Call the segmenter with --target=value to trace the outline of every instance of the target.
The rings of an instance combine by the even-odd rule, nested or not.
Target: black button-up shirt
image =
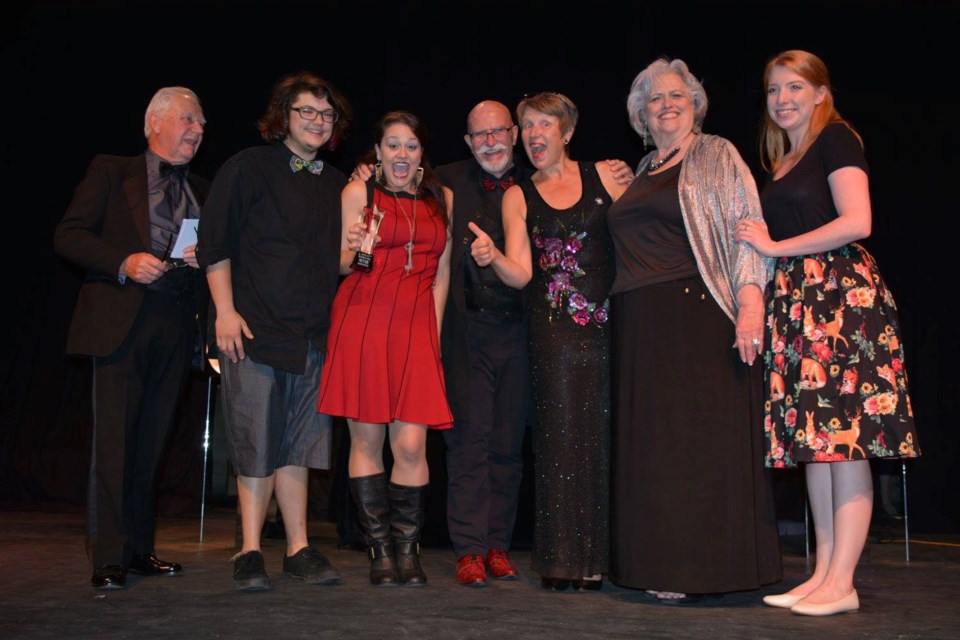
[[[341,238],[341,191],[346,182],[345,174],[327,164],[319,175],[306,171],[292,172],[289,163],[292,153],[284,144],[278,144],[245,149],[229,159],[217,173],[204,206],[198,231],[198,261],[203,269],[226,259],[230,259],[234,307],[245,320],[254,336],[253,340],[244,339],[244,352],[256,362],[294,373],[303,373],[309,341],[324,350],[330,321],[329,312],[339,279],[339,261]],[[211,312],[211,322],[216,322],[214,308]],[[215,344],[215,330],[210,332]]]

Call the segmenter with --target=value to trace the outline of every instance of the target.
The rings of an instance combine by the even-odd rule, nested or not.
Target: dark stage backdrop
[[[260,142],[254,127],[275,80],[286,72],[309,68],[330,80],[348,96],[358,113],[352,137],[328,160],[348,173],[358,155],[372,144],[371,125],[387,110],[405,107],[425,117],[432,135],[425,148],[434,165],[468,157],[463,137],[466,111],[481,98],[495,98],[512,106],[527,92],[554,90],[568,94],[581,109],[581,121],[571,144],[574,159],[622,158],[634,166],[644,151],[626,118],[625,98],[633,77],[657,55],[683,58],[703,81],[711,103],[704,130],[733,140],[762,183],[757,160],[757,127],[763,108],[761,74],[766,58],[785,48],[807,48],[823,57],[832,70],[839,110],[862,132],[870,165],[874,218],[873,235],[866,243],[878,259],[900,306],[912,394],[923,457],[908,463],[911,519],[914,531],[953,532],[960,530],[957,406],[957,323],[945,319],[953,279],[938,277],[954,247],[957,162],[947,143],[955,136],[955,101],[946,99],[956,70],[957,9],[951,2],[800,2],[777,8],[777,3],[691,2],[520,2],[105,2],[24,2],[0,15],[0,75],[4,82],[2,175],[7,246],[4,251],[7,342],[0,366],[0,499],[6,505],[84,504],[89,442],[89,365],[63,357],[66,331],[81,275],[52,254],[52,233],[94,153],[137,154],[143,150],[143,111],[156,88],[186,84],[200,95],[210,124],[192,170],[209,178],[233,152]],[[206,386],[201,375],[191,388],[163,473],[161,506],[187,513],[196,508]]]

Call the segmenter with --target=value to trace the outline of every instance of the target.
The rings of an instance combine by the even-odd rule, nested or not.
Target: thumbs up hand
[[[479,266],[485,267],[493,263],[496,257],[500,252],[496,247],[489,235],[473,222],[468,222],[468,229],[475,234],[476,238],[471,244],[471,255]]]

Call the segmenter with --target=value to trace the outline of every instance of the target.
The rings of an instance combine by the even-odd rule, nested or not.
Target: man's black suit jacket
[[[127,336],[140,307],[147,287],[128,278],[121,284],[119,277],[120,264],[131,254],[151,251],[146,155],[133,157],[98,155],[93,159],[54,235],[54,248],[58,255],[86,270],[69,330],[66,350],[68,354],[103,357],[112,354]],[[191,269],[194,273],[198,312],[205,316],[208,297],[205,279],[201,271]],[[188,182],[198,204],[202,205],[209,188],[209,181],[190,173]]]

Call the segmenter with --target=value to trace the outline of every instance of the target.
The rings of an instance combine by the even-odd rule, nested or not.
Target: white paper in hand
[[[184,219],[178,236],[172,249],[171,248],[170,258],[177,259],[182,259],[186,247],[196,244],[198,239],[197,231],[199,219]]]

